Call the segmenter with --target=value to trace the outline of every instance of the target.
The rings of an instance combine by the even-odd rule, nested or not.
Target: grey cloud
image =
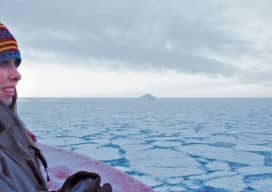
[[[272,84],[272,70],[256,70],[254,71],[248,71],[245,73],[241,74],[240,79],[240,81],[244,83],[255,84],[259,84],[264,86],[268,86],[267,87],[269,90]]]
[[[223,30],[222,25],[223,17],[221,14],[224,7],[219,3],[213,3],[216,1],[182,1],[178,0],[174,1],[147,0],[129,1],[99,0],[87,1],[53,1],[49,0],[44,2],[31,0],[27,1],[10,1],[4,0],[1,4],[0,11],[7,23],[11,23],[18,32],[19,39],[29,50],[33,49],[45,52],[54,52],[62,58],[68,58],[72,60],[84,62],[90,59],[109,61],[108,67],[116,67],[111,63],[122,63],[122,67],[137,69],[161,70],[168,69],[191,73],[201,73],[230,75],[239,70],[233,65],[212,59],[207,55],[203,54],[204,50],[209,50],[213,52],[224,52],[231,55],[249,51],[245,43],[235,38]],[[103,62],[106,67],[108,62]]]

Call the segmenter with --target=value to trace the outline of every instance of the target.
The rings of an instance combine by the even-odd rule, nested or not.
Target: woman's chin
[[[0,99],[5,105],[10,106],[12,103],[12,98],[8,98],[2,99],[3,98]]]

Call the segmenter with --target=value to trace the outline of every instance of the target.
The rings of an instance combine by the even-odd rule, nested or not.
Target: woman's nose
[[[9,78],[10,80],[18,82],[21,78],[21,75],[18,70],[16,66],[15,65],[11,65],[10,68]]]

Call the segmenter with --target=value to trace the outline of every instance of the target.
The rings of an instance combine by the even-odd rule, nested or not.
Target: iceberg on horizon
[[[156,98],[154,95],[150,94],[145,94],[143,95],[139,98],[144,99],[151,100],[155,100]]]

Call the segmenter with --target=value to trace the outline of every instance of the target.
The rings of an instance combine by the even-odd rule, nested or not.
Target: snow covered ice
[[[49,144],[89,156],[125,172],[153,188],[155,191],[166,192],[217,192],[267,192],[272,189],[272,122],[271,118],[272,112],[272,99],[158,99],[150,101],[138,99],[58,99],[19,99],[19,112],[29,129],[37,135],[39,142]]]

